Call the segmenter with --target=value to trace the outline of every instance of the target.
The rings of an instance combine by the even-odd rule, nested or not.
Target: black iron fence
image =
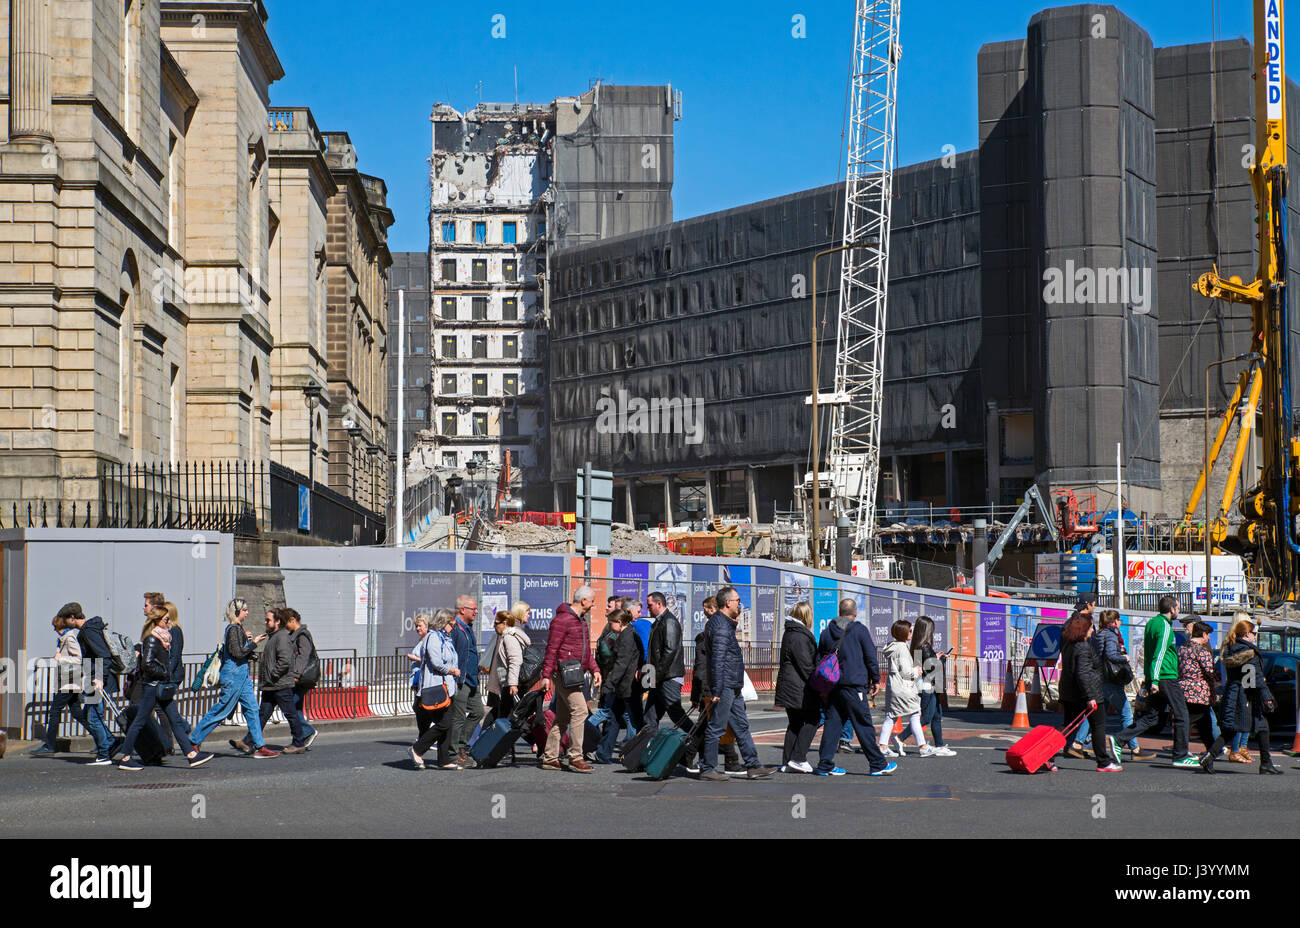
[[[175,529],[191,531],[214,531],[255,538],[265,531],[299,532],[300,488],[306,488],[308,478],[275,462],[225,461],[200,461],[171,463],[135,464],[102,463],[97,477],[95,499],[70,502],[39,500],[11,503],[7,512],[0,508],[0,527],[51,528]],[[357,545],[383,544],[386,519],[318,482],[311,495],[309,537],[340,544]]]
[[[318,539],[345,545],[377,545],[385,543],[386,520],[333,490],[316,482],[310,497],[309,529],[303,530],[303,507],[308,505],[305,492],[309,484],[308,477],[275,462],[270,462],[270,522],[272,530],[279,532],[299,532]]]

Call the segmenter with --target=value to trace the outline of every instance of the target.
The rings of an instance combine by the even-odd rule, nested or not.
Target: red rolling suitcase
[[[1088,714],[1087,709],[1063,731],[1058,730],[1051,726],[1036,726],[1009,748],[1006,752],[1006,762],[1011,769],[1017,772],[1032,774],[1050,762],[1051,758],[1064,750],[1067,737],[1079,727]]]

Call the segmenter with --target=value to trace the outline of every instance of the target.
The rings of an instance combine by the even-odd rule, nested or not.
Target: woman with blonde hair
[[[251,743],[231,740],[232,747],[255,758],[262,759],[279,756],[279,752],[266,747],[263,739],[258,705],[249,664],[256,650],[256,644],[266,638],[265,634],[252,638],[242,626],[249,612],[247,602],[239,598],[229,601],[225,615],[227,626],[221,650],[220,693],[218,701],[199,722],[190,737],[197,749],[220,723],[231,716],[236,707],[242,708]]]
[[[519,678],[524,652],[532,642],[522,628],[528,612],[527,604],[520,602],[510,611],[500,611],[496,613],[494,625],[497,636],[492,649],[487,678],[488,702],[492,715],[482,723],[484,731],[494,722],[509,715],[517,700],[519,689]],[[522,606],[523,617],[518,616],[515,610]]]
[[[529,604],[521,600],[516,602],[508,612],[515,620],[513,627],[521,627],[526,625],[530,615],[531,608]]]
[[[813,769],[806,759],[813,737],[820,722],[822,703],[820,695],[808,684],[816,665],[817,645],[812,633],[812,611],[806,600],[795,604],[785,621],[781,641],[779,668],[775,691],[775,705],[786,709],[788,723],[783,746],[782,772],[812,773]]]
[[[1223,732],[1199,762],[1206,773],[1214,773],[1214,761],[1224,745],[1227,732],[1254,732],[1260,761],[1259,774],[1282,774],[1283,770],[1272,763],[1269,747],[1270,732],[1266,715],[1277,707],[1267,686],[1257,643],[1256,624],[1246,613],[1237,613],[1220,653],[1227,677],[1223,700]]]
[[[210,761],[212,756],[201,751],[187,738],[185,726],[174,703],[177,687],[171,680],[171,637],[169,629],[169,614],[165,608],[154,606],[149,609],[148,618],[142,634],[137,680],[141,686],[141,697],[134,716],[126,732],[119,769],[134,771],[143,770],[143,764],[132,756],[137,739],[148,723],[155,706],[162,708],[179,745],[193,768]]]
[[[420,612],[413,617],[413,626],[419,640],[407,657],[412,662],[410,670],[410,683],[413,694],[413,711],[417,724],[417,736],[422,736],[431,723],[431,713],[422,707],[420,699],[420,685],[424,655],[423,651],[430,628],[431,616],[426,612]]]

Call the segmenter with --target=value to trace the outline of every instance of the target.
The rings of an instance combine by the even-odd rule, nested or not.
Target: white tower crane
[[[897,69],[902,50],[898,41],[901,0],[857,0],[852,71],[851,108],[844,207],[843,240],[834,379],[835,404],[832,410],[828,464],[831,471],[835,510],[851,520],[855,550],[871,553],[876,541],[875,497],[879,478],[889,240],[895,147]]]

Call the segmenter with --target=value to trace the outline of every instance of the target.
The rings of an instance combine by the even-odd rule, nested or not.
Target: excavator
[[[1219,363],[1245,362],[1183,516],[1184,527],[1193,526],[1207,482],[1235,420],[1239,425],[1228,478],[1216,516],[1210,517],[1202,530],[1208,533],[1211,548],[1245,556],[1262,602],[1271,609],[1296,600],[1300,592],[1300,445],[1292,397],[1290,326],[1287,287],[1287,184],[1286,86],[1283,33],[1283,0],[1254,0],[1255,162],[1250,172],[1257,210],[1258,266],[1255,280],[1246,284],[1238,277],[1223,278],[1215,267],[1196,281],[1193,289],[1204,297],[1250,306],[1253,336],[1249,353]],[[1228,516],[1252,431],[1258,431],[1261,456],[1256,481],[1244,488],[1237,505],[1244,522],[1230,535]]]

